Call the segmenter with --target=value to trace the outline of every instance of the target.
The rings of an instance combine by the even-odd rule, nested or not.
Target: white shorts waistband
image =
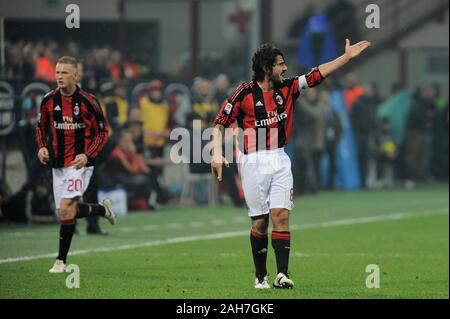
[[[244,157],[255,156],[264,155],[281,154],[285,154],[284,146],[280,148],[264,150],[260,150],[246,154],[243,154]]]

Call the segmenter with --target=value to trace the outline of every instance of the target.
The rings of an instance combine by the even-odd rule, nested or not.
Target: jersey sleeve
[[[214,124],[222,125],[226,128],[233,124],[241,112],[241,108],[242,102],[243,97],[242,97],[244,89],[244,85],[240,85],[222,105],[217,116],[214,121]]]
[[[90,144],[85,155],[89,158],[95,159],[103,148],[106,143],[108,139],[109,129],[109,125],[104,115],[99,103],[97,99],[93,98],[92,99],[88,99],[87,103],[89,103],[88,109],[93,113],[93,117],[91,119],[92,126],[94,130],[94,137],[91,144]]]
[[[314,87],[320,84],[324,79],[321,73],[320,72],[318,67],[313,67],[310,72],[304,75],[299,76],[298,79],[298,89],[300,90]]]

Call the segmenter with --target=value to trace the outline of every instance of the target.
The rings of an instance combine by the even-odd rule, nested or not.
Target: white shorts
[[[60,207],[60,203],[62,198],[69,198],[67,199],[78,197],[83,195],[87,188],[94,169],[91,165],[91,167],[84,167],[80,169],[71,168],[55,168],[52,170],[53,176],[53,188],[55,204],[57,209],[61,208]]]
[[[269,214],[271,208],[284,208],[289,210],[293,210],[293,179],[291,169],[291,163],[290,159],[282,147],[277,149],[254,152],[240,157],[240,162],[238,166],[246,202],[249,208],[248,214],[250,217]]]

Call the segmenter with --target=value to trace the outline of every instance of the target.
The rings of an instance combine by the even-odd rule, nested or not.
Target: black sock
[[[290,248],[290,231],[272,231],[272,246],[275,252],[278,273],[283,273],[287,275],[288,273],[288,268]]]
[[[263,279],[267,274],[266,263],[267,257],[267,253],[268,239],[267,235],[263,235],[254,231],[251,231],[250,236],[253,258],[255,266],[255,274],[258,279]]]
[[[101,205],[97,204],[79,203],[78,202],[77,209],[77,213],[76,218],[82,218],[86,217],[90,215],[105,216],[105,208]]]
[[[66,221],[60,225],[59,249],[59,253],[57,259],[62,260],[65,264],[68,252],[69,251],[72,239],[75,229],[75,220],[70,220],[72,221]]]

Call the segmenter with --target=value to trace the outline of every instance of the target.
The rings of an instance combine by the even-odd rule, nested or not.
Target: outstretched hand
[[[345,52],[350,59],[351,59],[358,56],[359,54],[371,45],[371,43],[370,42],[365,40],[357,43],[353,45],[350,45],[350,41],[351,40],[347,39],[346,40]]]

